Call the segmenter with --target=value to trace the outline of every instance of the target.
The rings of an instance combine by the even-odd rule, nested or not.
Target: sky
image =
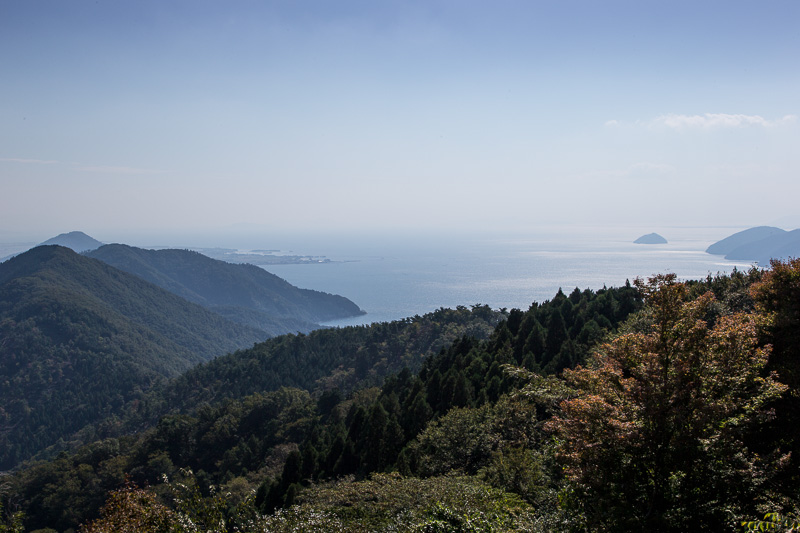
[[[236,227],[268,232],[497,231],[559,225],[713,226],[800,225],[800,1],[564,1],[460,0],[354,1],[0,0],[0,239],[40,239],[78,229],[106,241],[123,232],[204,232]]]

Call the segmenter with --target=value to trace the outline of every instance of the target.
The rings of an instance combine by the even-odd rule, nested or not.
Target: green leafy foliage
[[[267,516],[256,513],[246,505],[228,511],[218,496],[203,496],[198,489],[195,478],[190,472],[182,481],[168,482],[168,498],[173,503],[168,508],[153,491],[141,489],[131,484],[112,492],[102,509],[100,517],[80,529],[81,533],[135,532],[140,533],[221,533],[229,531],[257,532],[336,531],[368,532],[377,531],[408,532],[482,532],[545,531],[541,524],[532,519],[529,507],[516,496],[487,486],[473,478],[461,477],[442,477],[423,480],[395,475],[378,474],[364,481],[341,480],[312,487],[299,497],[296,505]]]
[[[372,473],[399,469],[402,473],[428,476],[456,472],[475,475],[493,460],[502,461],[503,449],[540,447],[542,417],[549,413],[548,406],[531,403],[523,397],[515,401],[505,397],[520,381],[506,369],[509,363],[520,364],[527,361],[535,368],[539,368],[526,340],[535,332],[543,338],[548,336],[547,329],[537,325],[538,318],[548,323],[547,317],[558,314],[563,332],[562,344],[570,344],[576,351],[589,348],[579,339],[588,339],[583,316],[594,316],[612,328],[640,305],[637,289],[627,286],[621,289],[605,289],[597,293],[574,291],[570,300],[560,293],[554,300],[533,307],[526,313],[513,309],[485,341],[467,336],[460,338],[434,356],[426,357],[416,377],[407,369],[386,379],[381,389],[374,395],[365,395],[342,404],[342,410],[317,432],[310,435],[304,446],[313,448],[318,458],[314,465],[303,465],[309,474],[302,482],[352,475],[362,478]],[[282,478],[261,486],[267,512],[285,504],[285,492],[291,481]],[[528,496],[539,498],[537,490],[529,489]],[[497,474],[492,478],[498,481],[508,479]]]
[[[255,531],[273,532],[304,531],[335,531],[371,532],[378,531],[417,532],[459,531],[464,532],[540,531],[532,519],[531,508],[517,496],[490,487],[473,478],[452,476],[424,479],[403,477],[396,474],[377,474],[364,481],[341,480],[315,486],[302,493],[297,506],[266,517]]]
[[[325,370],[336,372],[344,363],[356,364],[359,353],[368,350],[380,356],[373,367],[365,371],[364,382],[375,380],[392,365],[418,360],[467,331],[487,337],[498,315],[483,306],[442,311],[396,323],[335,330],[323,330],[315,334],[272,339],[253,349],[218,359],[181,378],[188,396],[170,407],[158,390],[140,402],[139,412],[146,412],[147,405],[177,411],[160,418],[154,427],[133,437],[114,438],[85,447],[71,455],[27,469],[16,477],[17,493],[28,511],[28,527],[73,527],[83,519],[95,516],[107,491],[117,488],[127,472],[138,485],[158,485],[162,474],[174,475],[181,468],[192,468],[204,483],[226,485],[238,477],[254,488],[265,477],[280,477],[282,465],[288,454],[311,435],[317,418],[333,424],[340,420],[340,408],[335,408],[343,396],[329,388],[315,399],[306,391],[286,388],[230,399],[246,391],[270,389],[280,381],[299,382],[313,389],[326,385]],[[318,474],[317,466],[306,460],[304,479]],[[258,356],[276,350],[276,357],[264,361]],[[135,423],[129,419],[119,423],[116,432]],[[280,505],[285,503],[286,485],[282,487]],[[200,401],[197,397],[216,400],[215,404]],[[206,366],[227,371],[209,372]],[[306,457],[315,453],[308,447]]]
[[[24,515],[21,511],[17,510],[9,512],[8,513],[4,507],[4,499],[0,497],[0,533],[23,533],[24,531],[23,523]]]
[[[782,515],[778,513],[767,513],[762,520],[741,522],[741,526],[747,531],[781,531],[789,533],[800,530],[800,519],[795,517]]]
[[[130,481],[140,486],[156,486],[162,483],[162,476],[179,476],[182,468],[196,471],[199,485],[225,485],[237,477],[255,475],[260,478],[272,472],[264,463],[265,457],[280,454],[283,446],[303,439],[313,422],[315,403],[307,392],[294,389],[282,389],[262,395],[256,395],[199,410],[196,416],[172,415],[163,418],[157,426],[134,437],[107,440],[83,447],[70,456],[64,454],[53,461],[35,465],[21,472],[12,480],[17,498],[27,511],[26,525],[31,528],[52,527],[64,530],[96,515],[107,492],[121,486],[128,474]],[[278,463],[286,459],[278,457]]]
[[[715,528],[734,515],[741,516],[748,511],[779,464],[749,451],[744,443],[745,432],[768,418],[765,406],[787,388],[764,371],[770,349],[758,347],[759,316],[740,313],[719,317],[712,328],[705,319],[714,300],[711,292],[687,301],[687,288],[672,276],[660,276],[640,285],[651,311],[649,332],[624,334],[598,349],[590,365],[565,372],[566,381],[577,390],[576,396],[561,403],[561,412],[547,424],[560,439],[559,456],[573,485],[571,499],[585,516],[590,529],[620,528],[653,531],[680,531],[695,527]]]

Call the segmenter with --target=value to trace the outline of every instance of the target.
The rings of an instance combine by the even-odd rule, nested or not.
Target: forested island
[[[63,441],[56,455],[23,461],[5,475],[0,531],[164,532],[187,531],[735,531],[768,526],[785,527],[798,517],[800,421],[800,308],[800,260],[774,261],[769,267],[681,282],[668,273],[615,288],[561,292],[526,309],[494,310],[482,305],[445,309],[399,321],[278,336],[183,369],[118,396],[118,384],[96,390],[85,402],[118,407],[80,428],[80,439],[61,428]],[[3,398],[15,383],[14,369],[26,362],[8,358],[20,351],[47,322],[30,307],[28,319],[40,329],[22,330],[20,318],[4,317]],[[44,428],[58,424],[43,407],[10,403],[1,412],[5,435],[11,435],[16,408]],[[68,309],[54,315],[80,329],[85,349],[115,335],[112,328],[98,338],[92,322]],[[55,364],[57,351],[37,362],[44,369]],[[70,265],[76,258],[57,249],[55,255]],[[67,374],[49,373],[51,384]]]

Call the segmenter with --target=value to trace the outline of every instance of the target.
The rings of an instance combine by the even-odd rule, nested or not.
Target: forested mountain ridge
[[[532,305],[528,311],[513,310],[503,315],[484,306],[442,310],[396,322],[279,337],[199,366],[143,398],[131,416],[142,423],[172,410],[140,437],[107,440],[88,447],[71,458],[65,457],[22,474],[26,488],[21,489],[32,513],[31,526],[66,528],[71,523],[64,511],[85,513],[102,501],[103,492],[121,484],[125,471],[138,483],[160,484],[160,474],[177,475],[183,466],[200,473],[203,483],[227,483],[254,488],[267,477],[278,478],[287,453],[311,437],[310,430],[318,423],[327,444],[313,441],[321,462],[314,477],[369,473],[378,460],[383,466],[396,463],[399,450],[430,422],[455,407],[482,406],[498,400],[514,383],[502,370],[503,364],[521,364],[551,372],[583,360],[590,345],[614,330],[621,320],[641,306],[636,289],[627,287],[597,291],[573,291],[569,297],[560,292],[552,301]],[[370,438],[365,417],[381,405],[390,406],[386,425]],[[380,459],[370,456],[376,442],[389,437],[389,426],[402,429]],[[79,466],[87,476],[81,483],[78,494],[64,488]],[[352,388],[380,384],[388,372],[399,372],[400,379],[390,379],[382,389],[359,389],[346,399]],[[339,424],[345,424],[343,441],[338,439]],[[358,406],[365,412],[361,415],[346,412]],[[302,387],[298,389],[276,389],[282,386]]]
[[[522,310],[503,311],[504,319],[483,340],[471,335],[472,325],[434,354],[419,359],[410,347],[427,338],[425,320],[443,323],[452,311],[460,319],[494,313],[482,306],[452,310],[382,326],[325,331],[325,336],[289,335],[223,358],[224,364],[207,373],[201,371],[176,391],[195,395],[141,433],[99,441],[9,476],[4,508],[28,513],[24,524],[31,529],[50,527],[64,532],[83,522],[82,533],[111,533],[125,528],[139,532],[440,531],[742,531],[741,522],[752,520],[749,530],[791,523],[799,511],[797,461],[790,453],[800,442],[797,396],[800,260],[757,270],[681,283],[672,275],[661,275],[616,289],[576,290]],[[301,360],[310,355],[324,361],[328,346],[344,362],[328,377],[276,390],[251,393],[274,378],[285,381],[308,373]],[[398,352],[400,362],[422,363],[415,371],[411,365],[369,387]],[[272,362],[291,366],[284,375],[268,377]],[[237,390],[224,392],[245,375],[257,376]],[[166,408],[173,398],[164,393],[150,405]],[[348,371],[353,349],[367,356]],[[348,379],[366,367],[366,381]],[[5,523],[22,525],[19,514]]]
[[[484,306],[475,305],[471,308],[441,309],[424,315],[391,322],[331,329],[319,329],[307,334],[291,334],[280,336],[196,366],[148,394],[128,414],[128,423],[134,421],[145,426],[168,412],[192,413],[199,405],[211,404],[286,387],[294,387],[317,393],[334,388],[345,394],[359,387],[380,385],[385,377],[404,368],[419,369],[425,360],[463,336],[479,339],[487,339],[503,315]]]
[[[83,427],[121,410],[124,405],[161,379],[175,376],[196,364],[264,339],[266,334],[256,329],[236,324],[134,276],[60,246],[39,246],[0,264],[0,425],[0,469],[5,470]]]
[[[255,265],[229,263],[207,257],[197,252],[176,249],[150,250],[119,244],[109,244],[86,253],[90,257],[101,260],[115,267],[140,277],[156,285],[220,314],[233,321],[259,328],[273,335],[313,330],[321,322],[363,314],[356,304],[344,297],[307,289],[301,289]]]
[[[185,456],[187,444],[197,451],[192,453],[216,479],[217,470],[214,466],[228,447],[252,436],[259,440],[258,449],[251,454],[247,468],[258,470],[265,453],[274,453],[280,463],[286,442],[296,442],[305,433],[305,423],[298,418],[314,411],[315,401],[307,390],[281,388],[288,383],[315,389],[318,395],[325,390],[349,390],[359,384],[380,384],[387,373],[401,369],[405,365],[419,366],[425,357],[435,354],[462,336],[487,339],[503,315],[484,306],[445,309],[400,321],[347,328],[317,330],[308,335],[288,335],[268,340],[253,347],[215,359],[140,397],[126,415],[106,420],[96,434],[119,434],[112,425],[122,424],[126,433],[133,426],[147,426],[161,415],[157,426],[136,436],[106,439],[83,448],[73,457],[63,457],[20,474],[26,478],[25,498],[31,498],[27,508],[31,527],[73,528],[81,518],[96,512],[106,492],[119,486],[128,471],[140,482],[159,483],[161,474],[175,472],[161,467],[162,447],[166,445]],[[92,475],[77,484],[70,482],[77,464],[91,464]],[[193,424],[201,418],[223,433],[215,437]],[[187,467],[195,464],[178,459],[176,464]]]

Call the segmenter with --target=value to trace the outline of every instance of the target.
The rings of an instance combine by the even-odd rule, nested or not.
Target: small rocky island
[[[633,242],[636,244],[667,244],[668,242],[664,237],[656,233],[650,233],[640,237]]]

